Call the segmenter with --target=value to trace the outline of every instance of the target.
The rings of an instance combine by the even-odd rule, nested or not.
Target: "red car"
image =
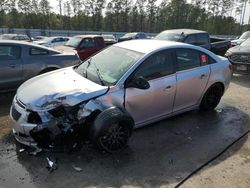
[[[69,41],[66,42],[64,46],[58,46],[54,48],[58,50],[61,51],[77,51],[79,57],[82,61],[86,59],[95,53],[106,47],[103,37],[98,35],[76,35],[78,36],[71,37]]]

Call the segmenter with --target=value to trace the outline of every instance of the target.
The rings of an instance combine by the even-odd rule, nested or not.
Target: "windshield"
[[[250,31],[243,33],[240,38],[241,39],[246,39],[250,38]]]
[[[249,38],[240,45],[242,46],[246,46],[250,47],[250,38]]]
[[[102,85],[109,85],[107,86],[113,85],[140,59],[143,55],[143,53],[141,53],[118,47],[114,46],[111,46],[98,53],[80,65],[79,67],[75,68],[76,72],[92,81]]]
[[[181,41],[184,37],[184,35],[175,33],[171,33],[163,32],[159,34],[153,39],[157,40],[161,40],[174,41]]]
[[[82,38],[78,37],[73,37],[69,39],[65,44],[65,46],[69,46],[72,47],[77,48],[82,40]]]
[[[124,37],[133,37],[137,34],[135,33],[128,33],[123,36]]]

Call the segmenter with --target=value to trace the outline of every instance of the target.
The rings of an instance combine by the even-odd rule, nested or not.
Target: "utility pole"
[[[249,0],[245,0],[242,5],[242,8],[243,12],[240,19],[240,32],[241,34],[243,29],[244,23],[245,14],[247,2]]]
[[[62,15],[62,0],[57,0],[59,4],[59,6],[58,4],[59,8],[60,18]]]

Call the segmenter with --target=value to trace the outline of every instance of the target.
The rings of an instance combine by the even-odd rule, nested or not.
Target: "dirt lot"
[[[10,132],[8,116],[10,106],[13,94],[4,95],[0,95],[0,188],[27,187],[65,187],[69,188],[82,187],[174,187],[186,177],[190,174],[222,151],[229,145],[250,129],[250,77],[246,76],[234,75],[232,82],[229,89],[215,112],[203,113],[196,111],[189,112],[139,129],[135,131],[129,143],[129,147],[122,152],[112,155],[98,152],[88,145],[84,146],[80,151],[69,154],[67,153],[58,153],[44,152],[36,156],[27,155],[25,151],[20,153],[19,150],[22,146],[16,144],[13,137]],[[250,140],[247,135],[231,147],[224,153],[195,174],[180,186],[183,187],[250,187]],[[46,168],[47,164],[46,159],[47,155],[58,158],[58,169],[50,174]],[[73,169],[74,165],[82,168],[82,172],[78,172]]]

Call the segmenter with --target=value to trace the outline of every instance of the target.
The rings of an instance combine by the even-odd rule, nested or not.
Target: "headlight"
[[[229,57],[232,53],[229,51],[228,50],[225,54],[225,57]]]

